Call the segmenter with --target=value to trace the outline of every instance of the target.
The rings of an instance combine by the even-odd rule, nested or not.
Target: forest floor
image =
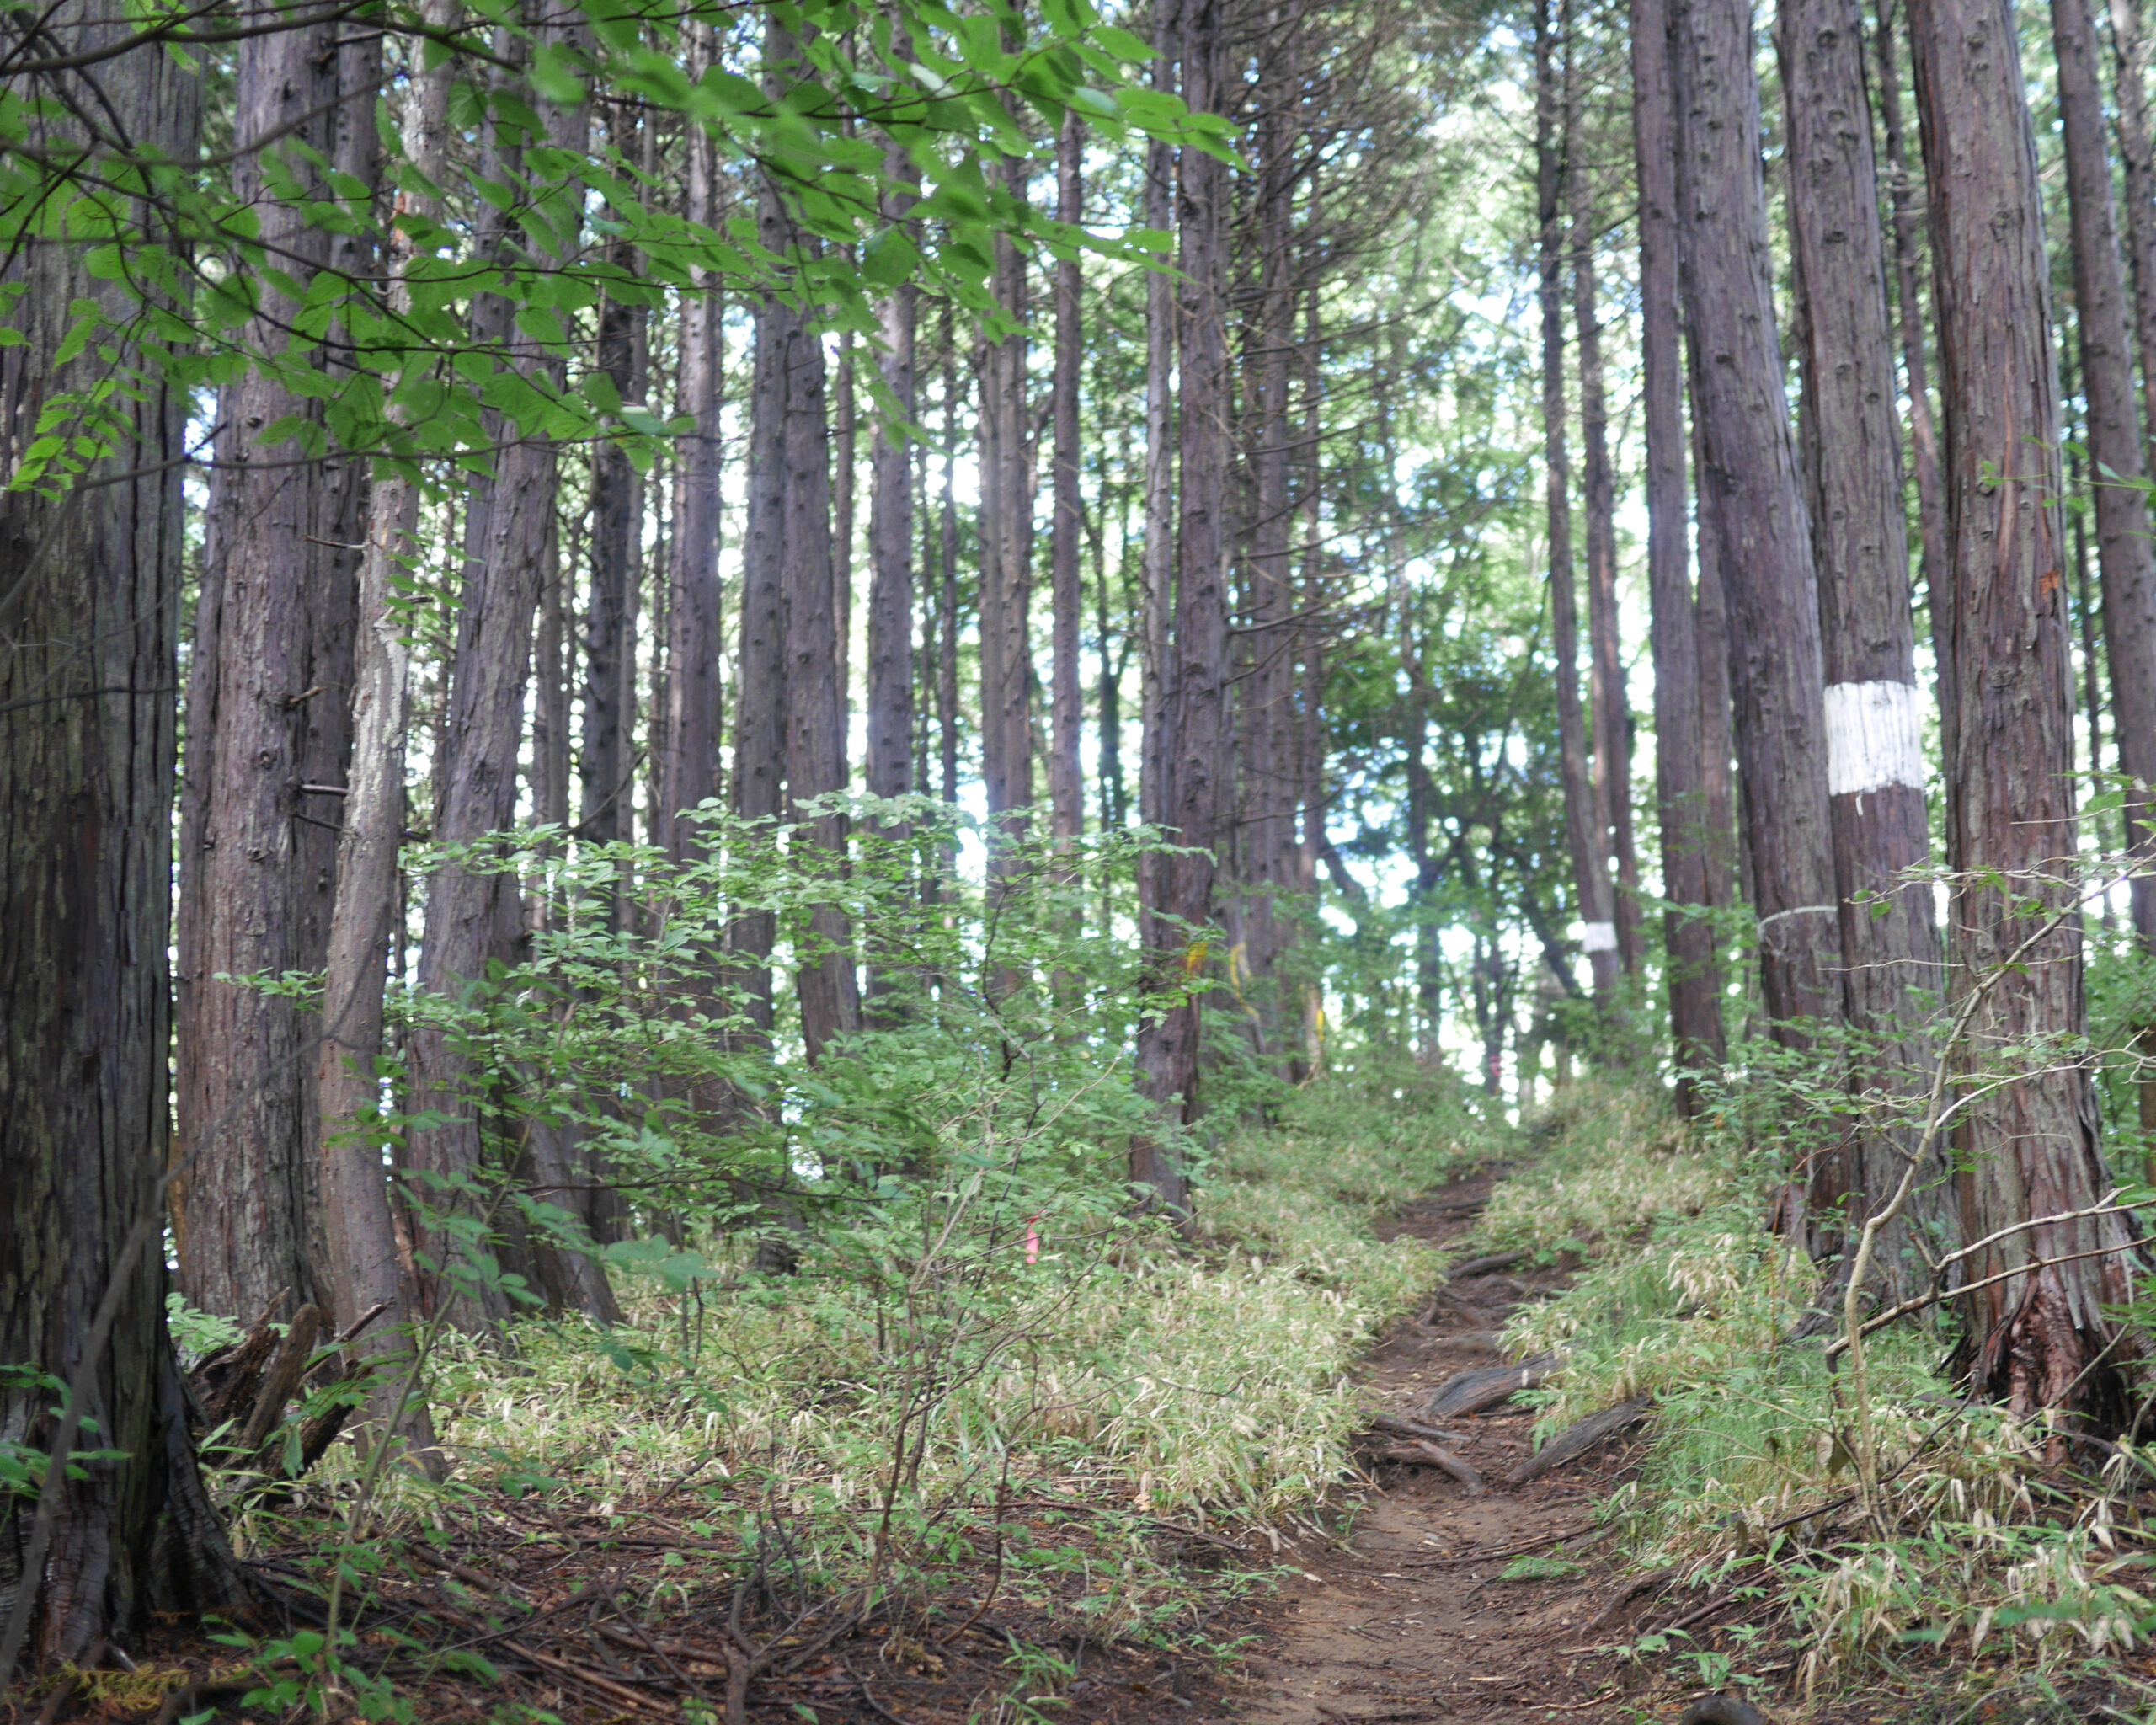
[[[1455,1375],[1501,1363],[1498,1333],[1519,1309],[1561,1293],[1584,1266],[1562,1251],[1464,1275],[1459,1261],[1508,1168],[1453,1162],[1453,1180],[1390,1210],[1374,1231],[1425,1242],[1456,1268],[1350,1361],[1364,1423],[1356,1470],[1308,1510],[1267,1528],[1155,1511],[1142,1482],[1086,1493],[1083,1475],[976,1486],[913,1530],[905,1569],[872,1591],[817,1573],[808,1500],[771,1494],[748,1525],[715,1514],[727,1492],[696,1463],[632,1490],[591,1488],[578,1453],[549,1461],[553,1478],[480,1474],[390,1526],[340,1532],[340,1499],[312,1480],[274,1514],[254,1511],[247,1555],[266,1599],[222,1637],[179,1621],[80,1672],[66,1667],[0,1702],[0,1725],[392,1720],[411,1725],[608,1725],[647,1720],[734,1725],[1671,1725],[1706,1685],[1742,1674],[1770,1717],[1827,1725],[1988,1725],[2053,1718],[2143,1720],[2156,1671],[2144,1643],[2014,1696],[1972,1686],[1973,1663],[1941,1649],[1912,1645],[1849,1687],[1799,1706],[1787,1685],[1802,1653],[1780,1589],[1643,1587],[1598,1512],[1640,1472],[1650,1429],[1635,1428],[1518,1487],[1508,1478],[1533,1452],[1534,1411],[1508,1404],[1435,1421],[1485,1488],[1396,1459],[1375,1419],[1426,1423],[1431,1393]],[[1158,1632],[1104,1634],[1096,1609],[1136,1567],[1159,1606]],[[328,1576],[341,1563],[344,1664],[326,1685],[322,1649]],[[828,1503],[813,1513],[844,1522],[864,1551],[875,1535],[867,1509]],[[1226,1347],[1241,1360],[1262,1334]]]

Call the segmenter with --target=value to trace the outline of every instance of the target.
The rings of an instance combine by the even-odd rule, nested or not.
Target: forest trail
[[[1467,1439],[1456,1450],[1488,1483],[1479,1498],[1436,1469],[1366,1461],[1378,1488],[1369,1493],[1345,1547],[1306,1541],[1292,1553],[1301,1578],[1290,1578],[1265,1615],[1265,1636],[1227,1702],[1246,1725],[1405,1725],[1459,1720],[1494,1725],[1531,1720],[1637,1717],[1638,1697],[1611,1690],[1607,1661],[1588,1658],[1586,1627],[1613,1598],[1614,1583],[1590,1552],[1593,1511],[1628,1470],[1636,1450],[1620,1439],[1517,1490],[1503,1480],[1531,1451],[1532,1413],[1503,1406],[1480,1417],[1441,1422]],[[1519,1302],[1562,1286],[1564,1271],[1530,1269],[1449,1284],[1425,1324],[1411,1318],[1396,1324],[1365,1360],[1360,1377],[1370,1409],[1419,1420],[1430,1392],[1454,1373],[1498,1363],[1494,1335]],[[1489,1174],[1431,1193],[1403,1211],[1387,1230],[1446,1244],[1467,1231],[1495,1180]],[[1505,1568],[1525,1555],[1577,1567],[1543,1579],[1502,1581]]]

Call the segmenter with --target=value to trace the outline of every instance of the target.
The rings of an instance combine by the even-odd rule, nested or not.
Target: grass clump
[[[1492,1244],[1588,1252],[1591,1262],[1561,1295],[1516,1314],[1506,1339],[1516,1353],[1560,1352],[1564,1365],[1540,1391],[1540,1436],[1630,1397],[1652,1397],[1658,1417],[1641,1471],[1602,1510],[1632,1563],[1668,1571],[1702,1601],[1729,1595],[1718,1632],[1643,1637],[1622,1650],[1636,1662],[1736,1674],[1775,1642],[1760,1626],[1779,1621],[1798,1651],[1779,1671],[1813,1699],[1896,1674],[1917,1687],[2025,1700],[2036,1713],[2076,1684],[2126,1685],[2121,1657],[2144,1645],[2156,1623],[2131,1459],[2121,1451],[2101,1480],[2063,1477],[2045,1461],[2049,1428],[1964,1401],[1941,1370],[1952,1346],[1943,1318],[1880,1332],[1870,1343],[1870,1382],[1882,1483],[1868,1510],[1856,1488],[1847,1408],[1820,1336],[1799,1333],[1820,1290],[1820,1271],[1792,1242],[1767,1231],[1769,1165],[1726,1126],[1694,1134],[1662,1114],[1653,1099],[1577,1086],[1540,1129],[1555,1133],[1549,1154],[1494,1196],[1484,1230]]]

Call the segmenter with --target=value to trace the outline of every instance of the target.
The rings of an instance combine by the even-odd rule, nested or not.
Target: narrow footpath
[[[1611,1660],[1588,1649],[1621,1636],[1629,1611],[1604,1615],[1620,1584],[1593,1538],[1593,1511],[1627,1474],[1642,1445],[1635,1431],[1515,1489],[1506,1480],[1531,1453],[1532,1413],[1504,1404],[1476,1417],[1445,1416],[1438,1423],[1456,1439],[1449,1448],[1486,1483],[1480,1495],[1435,1467],[1379,1459],[1403,1439],[1374,1435],[1364,1450],[1369,1478],[1345,1547],[1306,1540],[1291,1555],[1299,1569],[1266,1612],[1263,1640],[1223,1700],[1245,1725],[1393,1725],[1641,1718],[1645,1694],[1619,1692]],[[1504,1364],[1496,1335],[1517,1305],[1561,1288],[1566,1273],[1519,1266],[1449,1283],[1421,1316],[1400,1322],[1365,1360],[1362,1382],[1371,1412],[1425,1423],[1430,1395],[1454,1374]],[[1397,1217],[1389,1230],[1445,1244],[1467,1233],[1494,1180],[1487,1175],[1429,1194]]]

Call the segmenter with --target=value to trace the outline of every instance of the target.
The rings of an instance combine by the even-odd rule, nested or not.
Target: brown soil
[[[1593,1656],[1588,1642],[1607,1643],[1627,1618],[1657,1616],[1646,1598],[1593,1634],[1587,1632],[1623,1584],[1595,1548],[1592,1511],[1625,1477],[1637,1445],[1618,1439],[1540,1480],[1513,1490],[1504,1479],[1531,1451],[1532,1413],[1502,1407],[1481,1417],[1441,1423],[1465,1439],[1454,1450],[1486,1479],[1488,1494],[1477,1498],[1437,1469],[1375,1461],[1342,1542],[1325,1547],[1308,1540],[1294,1555],[1298,1568],[1266,1615],[1262,1642],[1223,1702],[1251,1725],[1476,1722],[1675,1718],[1682,1701],[1652,1705],[1643,1693],[1620,1694],[1608,1656]],[[1520,1267],[1449,1285],[1425,1316],[1398,1324],[1369,1357],[1363,1375],[1372,1409],[1419,1419],[1430,1392],[1454,1373],[1500,1362],[1488,1339],[1519,1304],[1562,1287],[1564,1271]],[[1465,1233],[1493,1181],[1486,1176],[1431,1194],[1398,1217],[1392,1230],[1443,1243]],[[1502,1573],[1527,1555],[1579,1566],[1556,1578],[1506,1581]]]

